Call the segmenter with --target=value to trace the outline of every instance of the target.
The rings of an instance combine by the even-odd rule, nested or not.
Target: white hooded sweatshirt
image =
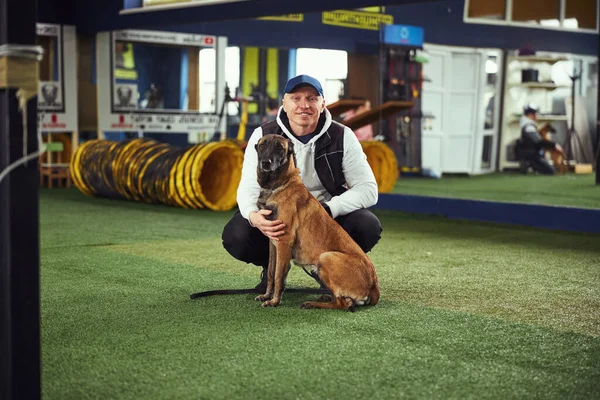
[[[360,143],[350,128],[344,126],[344,150],[342,168],[348,190],[338,196],[332,197],[330,193],[326,191],[318,176],[314,166],[315,150],[315,143],[327,130],[334,123],[328,110],[324,109],[326,120],[321,130],[306,144],[299,141],[286,127],[280,118],[284,107],[280,107],[277,118],[277,123],[287,137],[293,142],[297,163],[303,182],[307,188],[316,199],[328,205],[334,218],[362,208],[367,208],[376,204],[378,199],[378,188],[376,180]],[[237,202],[242,216],[248,220],[251,211],[258,211],[257,202],[260,192],[260,187],[257,181],[257,170],[258,158],[255,146],[263,135],[262,128],[258,127],[254,130],[249,139],[245,152],[241,180],[237,192]]]

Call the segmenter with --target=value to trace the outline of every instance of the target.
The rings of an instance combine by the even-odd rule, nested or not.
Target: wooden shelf
[[[343,124],[354,130],[366,125],[370,124],[389,117],[399,112],[413,107],[413,102],[407,101],[388,101],[388,102],[373,108],[343,122]]]
[[[551,65],[556,63],[556,62],[569,60],[565,57],[559,57],[539,56],[532,55],[530,56],[516,56],[515,59],[516,61],[533,62],[543,62],[551,64]]]
[[[542,89],[553,90],[559,88],[570,88],[570,86],[564,85],[557,85],[553,83],[535,82],[526,82],[524,83],[519,83],[512,86],[515,87],[519,87],[533,89]]]
[[[567,116],[565,115],[538,115],[538,121],[567,121]]]
[[[539,122],[560,121],[568,121],[568,120],[566,115],[544,115],[538,114],[538,118],[537,116]],[[514,118],[509,121],[512,123],[518,123],[520,120],[520,116],[515,114]]]
[[[336,117],[348,111],[356,108],[366,103],[366,100],[345,99],[341,99],[337,101],[326,106],[330,113],[331,113],[332,117]]]

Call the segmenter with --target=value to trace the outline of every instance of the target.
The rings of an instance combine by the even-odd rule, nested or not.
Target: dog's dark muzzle
[[[272,171],[272,168],[274,164],[271,159],[267,159],[265,160],[261,160],[260,163],[260,167],[261,171],[268,172]]]
[[[277,170],[282,164],[282,162],[280,161],[275,160],[271,159],[263,159],[259,161],[259,165],[260,171],[267,173],[273,172]]]

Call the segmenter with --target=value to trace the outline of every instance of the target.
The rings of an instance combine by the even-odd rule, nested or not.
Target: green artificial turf
[[[459,175],[444,175],[441,179],[401,176],[391,193],[482,200],[499,201],[587,208],[600,208],[600,185],[595,185],[595,174],[572,174],[548,176],[530,174],[524,175],[513,173],[494,173],[475,176]]]
[[[377,212],[385,228],[380,242],[370,254],[378,272],[383,297],[376,307],[362,307],[356,312],[299,309],[299,304],[312,295],[285,294],[280,308],[264,309],[249,295],[218,296],[190,301],[189,293],[220,288],[246,288],[256,285],[260,269],[232,259],[221,246],[220,233],[232,212],[218,213],[87,197],[74,190],[51,189],[40,193],[43,397],[47,399],[393,399],[403,398],[446,399],[588,399],[600,397],[600,236],[468,222],[390,212]],[[317,286],[301,269],[293,268],[288,279],[288,286]]]

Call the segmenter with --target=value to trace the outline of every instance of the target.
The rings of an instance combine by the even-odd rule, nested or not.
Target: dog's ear
[[[297,163],[294,149],[294,145],[292,141],[288,139],[288,144],[287,155],[289,161],[290,158],[294,161],[293,162],[295,168],[297,165]]]

